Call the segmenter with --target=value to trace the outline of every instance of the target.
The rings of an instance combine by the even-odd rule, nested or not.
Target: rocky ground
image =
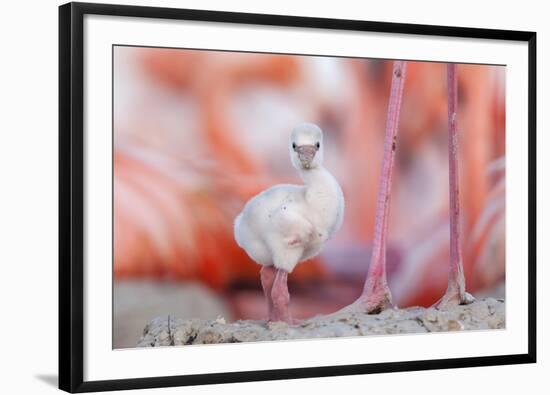
[[[158,317],[146,325],[138,345],[140,347],[152,347],[176,345],[247,342],[276,340],[360,336],[392,334],[471,330],[501,329],[505,327],[505,304],[503,299],[486,298],[477,300],[470,305],[458,306],[446,311],[440,311],[434,308],[417,307],[387,310],[375,315],[359,313],[339,313],[328,316],[314,317],[292,326],[282,322],[273,322],[244,320],[228,323],[221,316],[214,320],[192,319],[183,320],[170,315]]]

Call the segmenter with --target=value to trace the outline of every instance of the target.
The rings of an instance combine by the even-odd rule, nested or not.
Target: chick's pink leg
[[[289,324],[292,324],[292,319],[288,307],[290,298],[288,290],[287,281],[288,273],[284,270],[280,269],[276,269],[276,272],[272,288],[271,294],[273,305],[273,313],[269,320],[274,321],[283,321]]]
[[[272,295],[271,297],[276,270],[273,266],[263,266],[261,270],[260,269],[260,274],[261,282],[266,302],[267,306],[268,314],[268,320],[273,321],[273,310],[274,310],[273,306]]]

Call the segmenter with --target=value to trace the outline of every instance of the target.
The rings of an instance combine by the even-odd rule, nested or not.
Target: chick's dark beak
[[[309,169],[317,151],[317,149],[315,145],[302,145],[295,148],[298,155],[298,157],[301,163],[304,168]]]

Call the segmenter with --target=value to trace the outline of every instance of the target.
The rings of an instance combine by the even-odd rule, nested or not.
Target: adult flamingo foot
[[[471,294],[465,291],[461,291],[455,287],[451,287],[453,288],[448,288],[446,292],[440,300],[433,305],[436,309],[441,310],[447,310],[458,305],[467,305],[472,303],[476,300]]]

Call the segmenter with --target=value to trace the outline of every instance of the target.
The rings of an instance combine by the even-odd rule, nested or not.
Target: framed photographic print
[[[70,3],[59,8],[59,130],[60,136],[59,387],[70,392],[81,392],[526,363],[536,362],[535,237],[536,33],[529,32],[100,4]]]

